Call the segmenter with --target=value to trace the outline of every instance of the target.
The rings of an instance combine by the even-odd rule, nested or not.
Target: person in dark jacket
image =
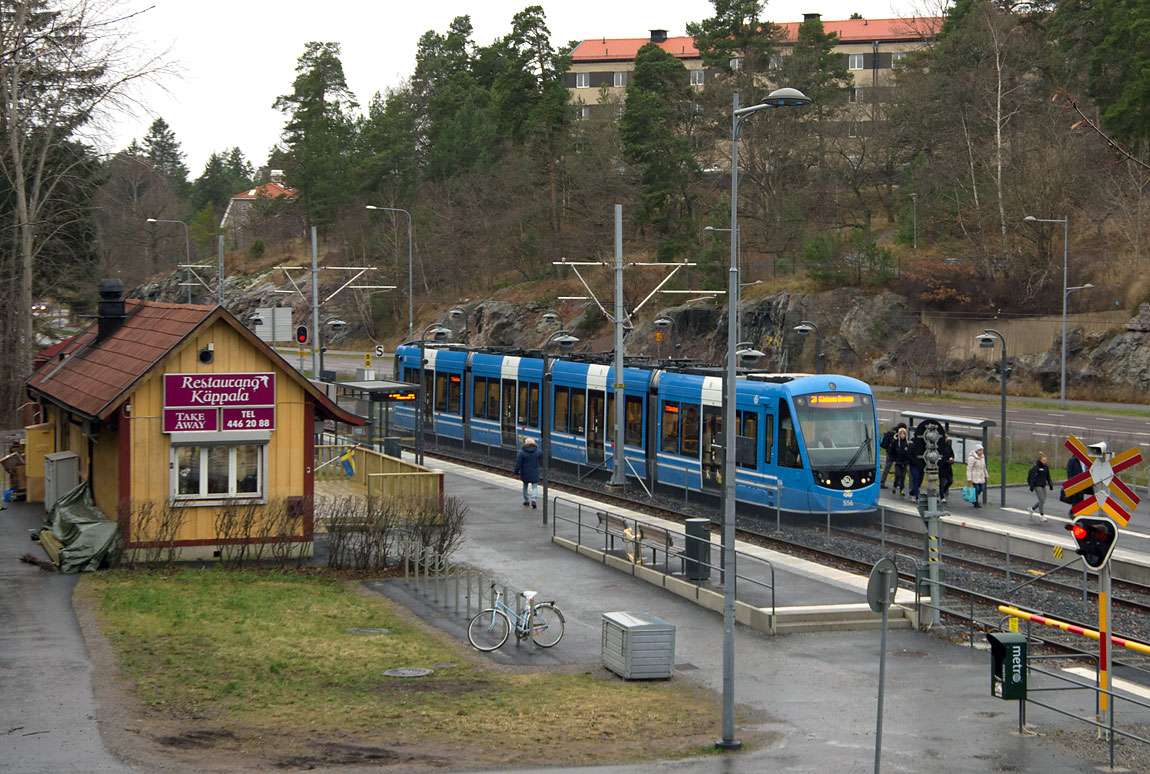
[[[541,452],[534,439],[527,437],[517,455],[513,473],[519,477],[523,484],[523,505],[536,508],[541,456]]]
[[[885,453],[885,462],[880,481],[880,489],[886,489],[886,481],[895,461],[891,449],[893,441],[899,429],[906,429],[906,423],[900,422],[894,427],[884,433],[880,441],[880,447]]]
[[[1047,521],[1044,511],[1046,492],[1053,489],[1052,481],[1045,453],[1039,451],[1035,464],[1028,472],[1027,481],[1030,491],[1034,492],[1037,499],[1035,504],[1028,509],[1033,520],[1043,523]]]
[[[1079,475],[1085,471],[1083,464],[1076,456],[1072,454],[1068,461],[1066,469],[1066,476],[1067,480]],[[1074,495],[1067,496],[1062,494],[1060,498],[1073,508],[1073,506],[1094,494],[1094,488],[1090,487]],[[1070,517],[1074,517],[1071,509]]]
[[[955,453],[950,437],[945,435],[938,444],[941,457],[939,461],[939,490],[941,503],[946,503],[948,491],[954,480],[953,467]]]
[[[902,497],[907,466],[910,461],[909,450],[909,442],[905,425],[899,425],[888,449],[888,457],[894,461],[894,478],[892,488],[892,493]]]
[[[908,461],[910,477],[910,489],[909,494],[910,498],[917,501],[920,488],[924,478],[925,470],[925,461],[923,456],[926,450],[925,431],[929,420],[923,420],[915,429],[913,438],[910,442],[908,449]]]

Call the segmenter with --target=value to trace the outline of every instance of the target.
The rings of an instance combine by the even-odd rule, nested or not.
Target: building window
[[[859,137],[859,127],[858,122],[854,121],[850,121],[848,124],[848,137],[853,138]]]
[[[851,87],[848,92],[849,96],[848,98],[850,103],[863,102],[863,89],[855,87]]]
[[[864,69],[864,54],[860,53],[856,54],[848,54],[848,69],[853,70],[860,70]]]
[[[901,65],[901,63],[905,56],[907,52],[892,52],[891,59],[892,67],[896,67]]]
[[[729,67],[731,71],[738,71],[742,69],[742,59],[739,57],[729,59]]]
[[[625,87],[627,84],[627,77],[628,73],[625,71],[615,71],[613,74],[614,78],[613,83],[614,87]]]
[[[589,73],[585,72],[580,72],[575,74],[575,84],[576,88],[589,88]]]
[[[175,472],[172,489],[173,498],[178,501],[187,500],[260,499],[264,497],[263,486],[264,451],[266,446],[262,444],[241,444],[212,446],[180,445],[172,447]]]
[[[778,54],[774,54],[769,57],[768,68],[770,70],[776,71],[781,69],[783,65],[783,56]]]
[[[701,69],[690,70],[690,84],[700,86],[704,84],[705,71]]]
[[[583,121],[591,118],[591,105],[584,105],[580,107],[580,117]]]

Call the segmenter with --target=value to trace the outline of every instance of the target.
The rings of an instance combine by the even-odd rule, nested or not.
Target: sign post
[[[875,612],[881,612],[882,618],[880,648],[880,653],[874,772],[879,774],[880,770],[881,756],[886,644],[887,639],[889,606],[894,600],[898,582],[897,568],[893,560],[885,556],[874,565],[868,581],[867,596],[869,607]]]

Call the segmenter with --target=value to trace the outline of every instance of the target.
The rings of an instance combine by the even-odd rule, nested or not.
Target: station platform
[[[446,493],[469,503],[464,542],[454,558],[494,575],[512,587],[538,589],[541,598],[555,599],[568,620],[563,641],[550,651],[506,646],[492,658],[537,665],[600,663],[602,614],[614,611],[638,611],[656,616],[676,626],[675,679],[692,680],[722,696],[722,614],[633,575],[559,545],[541,521],[542,510],[523,508],[520,485],[514,479],[429,460],[429,464],[446,472]],[[880,633],[876,631],[842,631],[771,636],[740,625],[735,632],[735,699],[738,705],[736,735],[755,736],[759,743],[741,753],[654,765],[601,767],[593,770],[623,773],[656,771],[737,774],[770,770],[832,774],[873,770]],[[991,697],[988,652],[960,646],[909,627],[888,633],[882,766],[885,772],[920,772],[928,768],[979,774],[993,768],[1058,774],[1083,771],[1094,765],[1055,740],[1055,731],[1067,725],[1060,715],[1036,708],[1028,709],[1028,723],[1046,737],[1017,734],[1017,705]],[[781,598],[791,603],[865,599],[865,579],[816,568],[788,557],[786,572],[776,571]],[[384,593],[400,599],[437,626],[465,640],[465,621],[440,611],[398,581],[379,584]]]

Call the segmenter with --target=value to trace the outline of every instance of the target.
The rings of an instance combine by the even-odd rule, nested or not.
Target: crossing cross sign
[[[1100,510],[1122,527],[1127,526],[1140,499],[1116,474],[1142,461],[1141,451],[1136,446],[1107,459],[1106,455],[1092,456],[1082,442],[1071,434],[1064,445],[1083,463],[1084,472],[1064,482],[1063,489],[1067,496],[1072,496],[1092,487],[1096,490],[1094,494],[1071,507],[1074,518],[1092,515]]]

